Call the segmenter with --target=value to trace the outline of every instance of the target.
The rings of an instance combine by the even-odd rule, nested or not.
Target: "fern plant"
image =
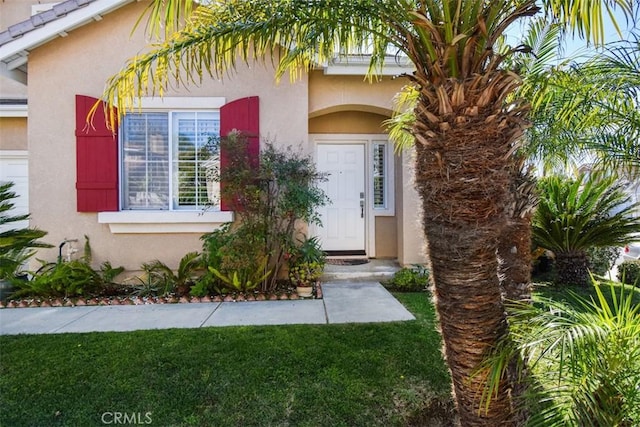
[[[632,240],[632,233],[640,231],[640,218],[634,216],[634,211],[640,204],[630,204],[630,199],[617,182],[616,176],[605,176],[598,174],[579,174],[575,180],[559,176],[552,176],[539,181],[540,200],[532,222],[534,240],[537,245],[553,252],[556,258],[557,278],[558,283],[586,285],[588,281],[588,270],[589,266],[587,250],[593,247],[622,246]]]

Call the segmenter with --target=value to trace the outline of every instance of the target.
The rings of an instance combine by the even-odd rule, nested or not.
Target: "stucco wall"
[[[323,133],[328,134],[332,133],[347,134],[377,134],[385,132],[381,122],[389,117],[373,113],[356,111],[344,111],[340,112],[331,113],[309,119],[309,133]]]
[[[386,77],[379,81],[368,82],[363,76],[346,76],[324,75],[322,71],[314,71],[309,74],[309,117],[311,118],[339,111],[364,111],[389,116],[391,115],[394,95],[408,82],[403,79],[393,79]]]
[[[144,37],[139,31],[131,38],[131,30],[146,4],[142,2],[131,4],[105,16],[103,20],[84,26],[33,51],[29,60],[29,139],[31,180],[30,184],[32,224],[50,233],[45,240],[56,245],[66,238],[82,238],[86,233],[91,239],[95,264],[108,260],[115,266],[121,265],[128,269],[138,269],[141,263],[157,258],[175,268],[180,257],[189,251],[201,249],[200,234],[165,234],[161,235],[133,234],[113,235],[107,225],[97,223],[97,213],[76,213],[75,174],[75,116],[74,95],[79,94],[100,97],[107,78],[118,71],[126,59],[144,49]],[[222,82],[205,77],[200,87],[180,88],[165,96],[223,96],[228,101],[248,96],[260,96],[261,136],[285,145],[302,144],[310,151],[307,140],[307,79],[290,84],[286,75],[279,86],[274,80],[272,71],[257,65],[247,68],[239,63],[237,76],[228,77]],[[57,249],[52,249],[38,255],[53,260],[57,255]]]
[[[380,216],[375,218],[376,238],[376,258],[397,258],[398,254],[397,247],[397,242],[398,238],[397,233],[397,222],[396,217],[388,216]]]
[[[27,117],[0,117],[0,150],[27,150],[28,146],[27,139]]]
[[[427,262],[427,249],[421,222],[422,204],[415,188],[413,171],[414,157],[414,151],[410,149],[402,151],[402,156],[397,160],[396,167],[396,211],[398,230],[398,260],[402,265],[423,264]]]

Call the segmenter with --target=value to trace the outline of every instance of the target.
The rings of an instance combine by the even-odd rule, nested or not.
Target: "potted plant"
[[[293,250],[291,258],[289,260],[289,279],[296,287],[296,291],[300,297],[311,297],[314,287],[318,282],[323,272],[325,263],[325,255],[316,236],[302,240]]]

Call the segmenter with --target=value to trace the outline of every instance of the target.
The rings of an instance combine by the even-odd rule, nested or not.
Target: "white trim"
[[[223,223],[232,222],[234,218],[234,213],[225,211],[157,211],[122,211],[118,212],[98,212],[98,222],[109,225],[111,233],[115,234],[132,233],[154,233],[204,233],[212,231]]]
[[[325,75],[346,76],[354,76],[352,75],[364,76],[368,75],[369,70],[369,66],[362,64],[348,64],[328,64],[323,66],[323,71]],[[395,65],[384,65],[381,70],[375,70],[372,74],[375,76],[396,76],[411,73],[414,69],[413,67],[409,67],[393,64]]]
[[[0,61],[0,75],[5,77],[11,80],[13,80],[26,86],[27,84],[27,73],[21,69],[17,69],[9,70],[7,64],[4,62]]]
[[[370,55],[362,54],[364,55],[349,55],[345,57],[337,57],[323,64],[322,67],[325,75],[368,75],[371,58]],[[414,71],[415,67],[411,61],[405,56],[394,56],[386,55],[384,63],[381,68],[376,69],[370,74],[381,76],[395,76],[410,73]]]
[[[28,117],[28,106],[21,104],[15,104],[13,105],[10,104],[6,105],[0,105],[0,117]]]
[[[195,111],[210,110],[217,110],[226,104],[226,97],[221,97],[143,97],[138,100],[134,100],[134,109],[151,110],[191,110]]]
[[[373,165],[373,145],[377,143],[385,145],[385,196],[386,208],[375,208],[373,205],[373,171],[371,171],[370,182],[371,190],[371,207],[374,216],[395,216],[395,169],[394,154],[392,144],[389,140],[387,135],[383,135],[383,138],[371,138],[369,145],[369,159],[370,165]]]
[[[59,34],[70,31],[92,21],[95,16],[108,14],[110,12],[134,1],[135,0],[97,0],[89,4],[47,23],[40,27],[28,32],[21,37],[7,43],[0,47],[0,59],[4,60],[24,50],[30,50],[47,42],[59,36]]]
[[[0,150],[0,158],[6,159],[11,158],[21,159],[24,158],[28,158],[28,150]]]

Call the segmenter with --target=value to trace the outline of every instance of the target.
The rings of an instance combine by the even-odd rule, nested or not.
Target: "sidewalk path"
[[[177,328],[190,328],[243,325],[322,324],[384,322],[413,320],[414,316],[377,282],[353,282],[335,281],[322,284],[323,299],[306,300],[162,304],[127,306],[96,306],[0,309],[0,335],[119,331]]]

